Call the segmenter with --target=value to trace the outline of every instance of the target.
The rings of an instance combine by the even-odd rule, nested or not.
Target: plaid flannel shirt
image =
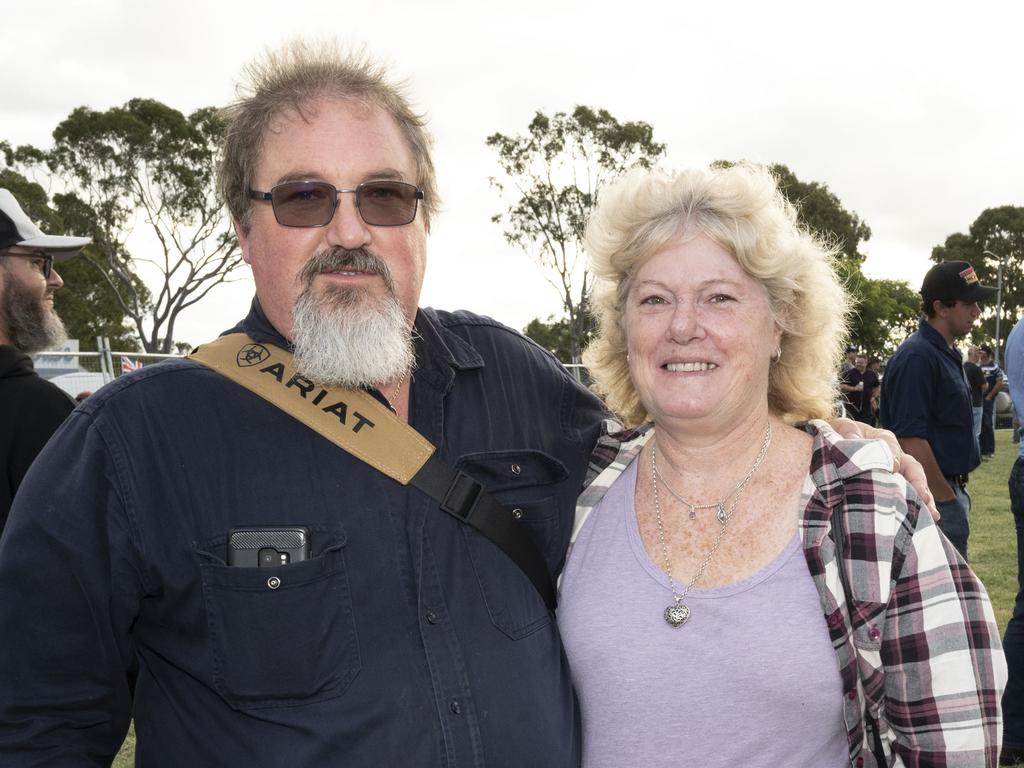
[[[994,613],[983,585],[940,532],[902,476],[891,473],[892,455],[881,441],[843,440],[822,421],[799,425],[815,438],[809,472],[814,492],[799,521],[804,555],[819,594],[841,676],[851,767],[895,766],[941,768],[974,766],[997,767],[1002,731],[1000,701],[1007,675]],[[579,499],[572,541],[611,485],[633,461],[653,433],[652,424],[625,431],[609,420],[592,456],[586,487]]]

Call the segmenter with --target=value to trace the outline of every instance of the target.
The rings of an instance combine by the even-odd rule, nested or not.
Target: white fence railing
[[[98,351],[90,352],[73,350],[49,351],[37,353],[32,356],[38,373],[60,387],[74,397],[93,392],[121,375],[164,359],[176,358],[182,355],[119,351],[112,350],[106,337],[99,337],[97,341]]]
[[[123,374],[163,360],[182,357],[178,354],[161,354],[112,350],[106,337],[98,337],[97,344],[99,351],[91,352],[73,350],[49,351],[33,354],[37,372],[62,388],[74,398],[85,393],[91,393]],[[589,385],[590,380],[585,365],[577,363],[567,363],[563,366],[579,381]]]

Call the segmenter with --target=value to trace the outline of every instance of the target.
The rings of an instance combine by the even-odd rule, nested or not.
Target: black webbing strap
[[[525,527],[514,518],[512,512],[484,490],[481,484],[463,472],[452,469],[434,453],[408,482],[438,502],[442,510],[475,529],[497,546],[525,573],[545,602],[550,611],[556,608],[555,590],[546,563],[527,533]]]

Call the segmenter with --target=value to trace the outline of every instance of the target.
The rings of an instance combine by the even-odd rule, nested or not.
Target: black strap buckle
[[[476,507],[484,487],[474,479],[460,470],[456,472],[440,504],[440,508],[446,512],[464,521],[469,521]]]

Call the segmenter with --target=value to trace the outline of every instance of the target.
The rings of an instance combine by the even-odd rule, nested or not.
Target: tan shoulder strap
[[[194,350],[189,357],[247,388],[337,445],[405,486],[436,450],[432,444],[371,395],[363,390],[319,387],[295,372],[292,354],[274,345],[253,342],[246,334],[237,333],[223,336]]]

